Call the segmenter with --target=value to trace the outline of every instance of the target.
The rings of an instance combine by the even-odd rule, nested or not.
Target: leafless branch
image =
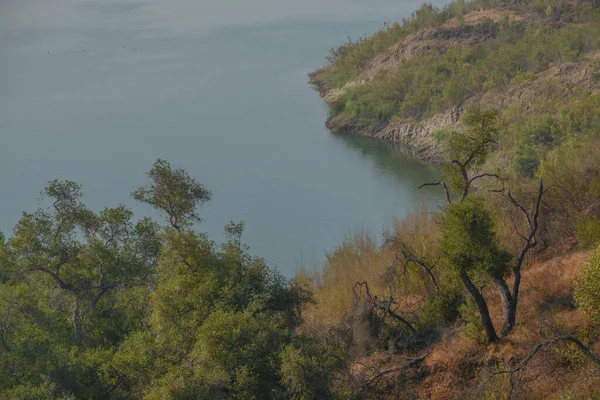
[[[372,377],[366,380],[364,385],[360,391],[364,390],[373,383],[379,379],[384,375],[396,372],[413,367],[421,363],[427,357],[428,353],[427,353],[419,357],[413,359],[409,362],[401,366],[391,368],[383,370],[378,373]]]
[[[502,185],[503,186],[499,189],[490,190],[490,192],[502,192],[505,190],[504,183],[504,179],[498,175],[497,174],[483,173],[479,174],[472,177],[467,181],[467,185],[470,186],[474,183],[473,182],[479,179],[484,178],[496,178]]]
[[[406,248],[403,248],[401,251],[404,258],[408,263],[412,262],[420,266],[422,270],[429,278],[435,289],[436,295],[439,294],[439,286],[435,277],[433,273],[431,272],[437,263],[437,259],[430,268],[422,259],[417,257],[410,251]],[[396,251],[396,260],[399,260],[398,253]]]
[[[416,330],[410,321],[391,310],[391,306],[394,302],[393,297],[390,295],[389,301],[380,301],[377,297],[372,295],[367,282],[363,281],[364,282],[356,282],[352,288],[355,298],[369,302],[373,308],[383,311],[386,315],[390,315],[391,317],[405,325],[413,334],[416,333]]]
[[[447,185],[444,181],[433,181],[435,182],[425,183],[419,186],[419,190],[420,189],[426,186],[438,186],[438,185],[443,187],[445,192],[445,197],[448,204],[450,204],[451,200],[448,186]]]
[[[552,339],[546,340],[536,345],[524,359],[515,367],[510,369],[497,371],[489,375],[480,387],[480,391],[495,377],[499,375],[509,375],[511,383],[511,390],[508,398],[510,399],[515,388],[521,379],[524,371],[528,364],[539,351],[543,349],[554,345],[560,342],[569,342],[575,344],[586,357],[596,365],[600,366],[600,357],[593,353],[591,349],[583,344],[580,340],[573,336],[569,335],[563,335]],[[518,378],[515,381],[513,378],[516,373]]]

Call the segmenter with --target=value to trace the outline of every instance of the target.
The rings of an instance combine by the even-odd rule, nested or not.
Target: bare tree
[[[504,316],[504,325],[502,331],[503,336],[508,334],[515,328],[517,309],[521,279],[521,270],[526,256],[529,251],[538,245],[536,236],[539,226],[540,205],[545,192],[542,179],[540,180],[538,192],[534,207],[533,215],[529,212],[514,198],[509,190],[507,196],[511,203],[522,213],[526,220],[529,231],[526,235],[521,234],[518,230],[516,231],[523,241],[523,244],[512,269],[512,273],[514,278],[513,287],[511,292],[504,278],[500,275],[491,276],[501,297]]]
[[[489,375],[480,387],[479,394],[494,377],[502,375],[508,375],[510,382],[510,390],[506,399],[511,399],[513,396],[515,391],[523,376],[524,371],[531,360],[542,350],[550,347],[562,342],[566,342],[574,344],[590,361],[600,367],[600,357],[594,353],[590,347],[586,346],[577,338],[571,335],[562,335],[551,339],[547,339],[537,344],[528,354],[523,360],[514,367],[509,369],[501,370],[495,372]]]
[[[367,282],[363,281],[364,282],[356,282],[353,287],[353,293],[356,299],[362,300],[371,305],[371,310],[376,311],[383,311],[384,316],[388,315],[405,326],[412,334],[416,333],[416,330],[411,322],[410,322],[405,318],[397,313],[399,307],[391,308],[398,305],[391,293],[388,299],[382,300],[372,294],[370,290]]]

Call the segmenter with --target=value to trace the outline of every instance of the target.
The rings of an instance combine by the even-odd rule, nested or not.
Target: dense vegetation
[[[44,191],[50,207],[22,215],[11,237],[0,241],[0,398],[10,399],[77,398],[146,398],[150,399],[221,398],[326,398],[332,396],[328,383],[339,363],[339,345],[297,333],[302,305],[311,299],[310,294],[267,267],[262,259],[249,257],[242,242],[243,224],[233,222],[225,228],[230,240],[220,246],[192,228],[199,219],[197,207],[210,199],[211,193],[182,171],[159,159],[150,172],[150,183],[133,193],[136,199],[155,208],[166,217],[167,225],[163,226],[147,218],[135,221],[132,212],[122,205],[95,213],[82,204],[80,186],[73,182],[53,181]]]

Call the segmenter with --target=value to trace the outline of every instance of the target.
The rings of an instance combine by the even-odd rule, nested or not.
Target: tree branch
[[[79,293],[80,289],[71,284],[67,283],[65,283],[59,275],[55,273],[44,267],[32,267],[31,270],[36,271],[44,272],[45,273],[52,277],[55,282],[61,289],[68,290],[74,293]]]
[[[509,394],[509,399],[512,395],[514,389],[521,379],[525,368],[535,355],[541,350],[547,347],[552,346],[560,342],[569,342],[575,344],[586,357],[596,365],[600,366],[600,357],[593,353],[591,349],[583,344],[580,340],[573,336],[569,335],[562,335],[564,336],[559,336],[553,339],[546,340],[536,345],[526,357],[522,360],[520,364],[513,368],[506,370],[497,371],[488,376],[487,378],[480,387],[480,391],[495,377],[499,375],[509,375],[511,382],[511,390]],[[513,382],[513,377],[517,372],[518,374],[517,380]]]
[[[516,315],[516,307],[518,300],[519,291],[521,276],[520,271],[526,255],[529,250],[537,246],[536,234],[539,226],[538,221],[540,211],[540,207],[544,192],[543,182],[540,178],[540,181],[533,219],[531,219],[529,214],[509,193],[509,197],[513,202],[525,215],[530,227],[530,232],[522,248],[515,265],[513,268],[513,272],[515,276],[512,293],[514,305],[514,311]]]
[[[431,267],[427,266],[424,261],[418,258],[411,252],[407,248],[402,249],[402,254],[408,262],[412,262],[420,266],[421,268],[430,279],[435,289],[436,295],[440,294],[439,293],[439,286],[435,277],[431,271],[432,271],[436,264],[435,262]],[[397,252],[396,253],[396,260],[399,260]]]
[[[413,334],[416,333],[416,330],[410,322],[390,309],[393,302],[392,296],[390,296],[390,300],[386,302],[387,301],[380,302],[377,297],[372,295],[369,289],[368,283],[365,281],[361,282],[356,282],[353,287],[353,293],[356,299],[363,299],[371,303],[373,307],[382,311],[389,315],[398,321],[403,323]],[[362,294],[363,286],[365,289],[366,298]]]
[[[383,370],[378,373],[374,376],[366,380],[364,385],[360,391],[364,390],[374,382],[383,376],[387,374],[410,368],[419,364],[427,357],[428,353],[412,360],[406,364],[396,367]]]
[[[501,189],[489,190],[492,192],[503,192],[504,190],[504,179],[499,176],[500,175],[488,173],[484,173],[482,174],[476,175],[472,177],[468,180],[467,185],[470,187],[474,181],[486,177],[491,177],[495,178],[502,183],[502,187]]]
[[[435,182],[425,183],[423,184],[418,187],[420,189],[426,186],[435,186],[440,185],[444,188],[445,192],[445,197],[448,204],[452,203],[451,202],[450,196],[449,189],[444,181],[433,181]]]

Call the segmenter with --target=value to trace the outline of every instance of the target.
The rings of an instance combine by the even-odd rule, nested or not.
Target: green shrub
[[[433,137],[439,141],[447,141],[451,135],[451,133],[449,130],[445,129],[441,129],[434,131],[432,134]]]
[[[515,156],[513,166],[518,175],[522,177],[533,177],[539,168],[540,162],[536,153],[534,149],[531,146],[527,145],[520,148],[517,152]]]
[[[339,340],[332,340],[300,338],[295,343],[287,345],[280,354],[281,362],[281,382],[286,390],[285,398],[302,400],[323,399],[339,399],[349,397],[351,392],[348,387],[343,388],[335,387],[334,378],[345,357],[343,345]]]
[[[598,248],[586,267],[581,272],[579,276],[576,280],[575,289],[575,301],[577,306],[596,319],[600,321],[600,248]]]
[[[535,146],[539,145],[544,146],[550,149],[560,142],[562,135],[562,133],[558,126],[556,121],[551,116],[546,116],[538,120],[531,120],[524,129],[523,135],[531,144]]]
[[[462,304],[459,309],[462,318],[467,321],[467,324],[462,331],[463,335],[469,339],[474,341],[478,343],[485,343],[486,339],[485,335],[483,332],[483,326],[480,320],[479,314],[475,304],[470,298],[467,298],[467,301]]]
[[[460,313],[459,307],[463,301],[463,296],[455,289],[447,288],[440,290],[438,295],[430,300],[425,306],[422,312],[421,319],[424,326],[431,327],[435,327],[444,326],[455,321],[459,317]]]
[[[596,246],[600,241],[600,221],[592,216],[588,215],[583,216],[577,226],[577,238],[581,247],[588,248]]]

